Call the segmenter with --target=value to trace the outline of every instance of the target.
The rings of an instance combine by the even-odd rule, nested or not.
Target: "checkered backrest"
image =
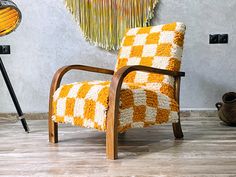
[[[165,69],[173,71],[179,71],[180,69],[181,60],[183,48],[184,35],[186,27],[183,23],[177,22],[173,23],[150,27],[135,28],[128,30],[122,42],[122,46],[120,50],[118,55],[118,59],[115,70],[116,71],[125,66],[130,65],[141,65],[148,66],[161,69]],[[165,75],[153,74],[141,72],[138,71],[128,74],[124,81],[130,83],[164,83],[170,86],[173,86],[173,78]]]

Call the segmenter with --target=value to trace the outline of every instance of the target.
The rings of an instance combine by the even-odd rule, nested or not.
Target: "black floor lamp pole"
[[[1,58],[0,56],[0,69],[6,84],[12,99],[18,114],[19,118],[20,119],[25,131],[28,132],[29,132],[29,129],[26,121],[24,117],[23,118],[23,113],[22,111],[19,103],[13,88],[7,73]]]

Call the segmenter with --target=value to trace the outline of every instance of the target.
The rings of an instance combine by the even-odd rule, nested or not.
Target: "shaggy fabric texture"
[[[106,130],[106,117],[108,106],[108,101],[110,81],[95,81],[93,82],[81,82],[65,85],[59,88],[54,95],[54,121],[62,123],[71,123],[72,125],[81,126],[89,128],[95,128],[104,131]],[[129,128],[142,127],[158,124],[165,123],[170,120],[174,122],[178,121],[178,105],[175,100],[168,97],[168,96],[153,89],[146,84],[130,83],[124,83],[122,86],[120,101],[120,116],[118,124],[118,131],[123,132]]]
[[[116,71],[125,66],[134,65],[140,65],[149,66],[155,68],[164,69],[174,71],[179,71],[180,69],[185,29],[186,29],[185,25],[181,23],[173,23],[151,27],[139,28],[135,28],[128,30],[122,42],[122,47],[119,52],[118,57],[118,61],[116,65],[115,71]],[[131,83],[150,83],[150,85],[158,83],[161,83],[160,92],[164,93],[170,97],[174,98],[174,78],[167,75],[163,75],[144,72],[137,71],[129,74],[124,80],[124,82]]]
[[[174,98],[174,78],[170,76],[141,72],[131,72],[124,80],[122,87],[120,100],[118,130],[120,132],[126,131],[127,129],[137,127],[143,127],[170,122],[177,122],[178,118],[179,106]],[[174,71],[179,71],[180,67],[185,29],[185,25],[181,23],[170,23],[172,24],[161,25],[152,27],[136,28],[128,30],[122,42],[122,47],[119,53],[115,71],[127,65],[142,65]],[[110,81],[91,81],[89,82],[80,82],[63,85],[55,92],[53,100],[53,121],[61,123],[72,123],[70,124],[106,131],[106,120],[107,116]]]

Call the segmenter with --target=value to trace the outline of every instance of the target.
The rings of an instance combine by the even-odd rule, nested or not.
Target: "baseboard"
[[[40,120],[47,119],[48,117],[48,113],[25,113],[24,116],[27,120]],[[0,113],[0,120],[1,118],[8,119],[17,119],[18,115],[15,113]]]
[[[182,109],[180,114],[182,118],[183,117],[217,117],[217,111],[214,109],[195,109]],[[24,115],[27,120],[40,120],[47,119],[48,117],[48,113],[27,113]],[[17,119],[17,114],[15,113],[0,113],[0,120],[1,118],[8,119]]]
[[[218,115],[218,113],[216,109],[182,109],[180,112],[181,117],[217,117]]]

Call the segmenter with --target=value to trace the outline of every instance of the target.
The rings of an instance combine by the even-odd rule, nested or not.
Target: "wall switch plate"
[[[0,54],[10,54],[10,45],[0,45]]]
[[[209,37],[209,44],[227,44],[228,42],[228,34],[210,34]]]

